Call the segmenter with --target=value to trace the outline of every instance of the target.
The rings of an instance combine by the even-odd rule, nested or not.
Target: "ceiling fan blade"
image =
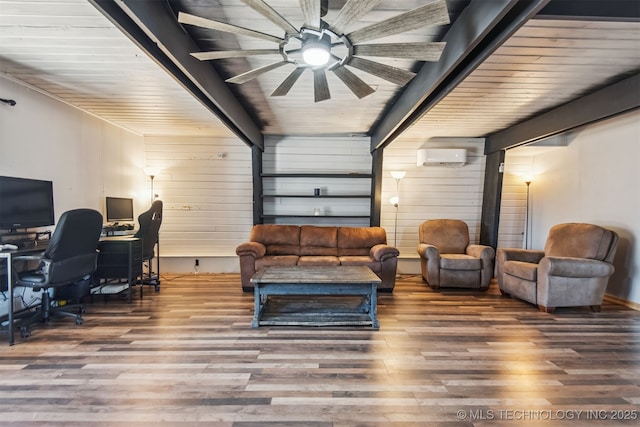
[[[314,101],[317,103],[331,98],[329,90],[328,83],[325,71],[322,67],[317,69],[313,69],[314,77]]]
[[[231,78],[224,80],[229,83],[241,84],[251,80],[267,72],[280,67],[286,64],[290,63],[286,61],[280,61],[243,73]]]
[[[290,90],[302,74],[305,71],[306,67],[296,67],[290,75],[272,92],[271,96],[283,96],[287,95]]]
[[[319,30],[320,28],[321,9],[321,5],[319,0],[300,0],[300,5],[302,9],[305,19],[305,25],[309,28]]]
[[[339,12],[335,20],[330,25],[331,28],[339,34],[343,34],[351,23],[358,21],[363,16],[380,3],[381,0],[348,0]]]
[[[352,57],[348,63],[348,65],[398,85],[403,86],[409,82],[415,75],[415,73],[405,70],[372,61],[357,57]]]
[[[192,56],[202,61],[207,60],[213,60],[220,59],[241,57],[261,55],[278,54],[281,52],[277,49],[257,49],[255,50],[240,50],[218,51],[214,51],[191,53],[191,57]]]
[[[277,25],[281,28],[288,34],[297,34],[298,30],[289,22],[276,11],[263,1],[261,0],[242,0],[245,4],[253,9]]]
[[[369,95],[375,92],[375,90],[361,79],[345,67],[343,66],[338,66],[332,70],[341,81],[360,99]]]
[[[192,25],[204,28],[212,29],[239,35],[245,35],[277,43],[284,41],[282,38],[276,37],[268,34],[229,24],[207,19],[182,12],[178,12],[178,22],[184,24]]]
[[[438,25],[445,25],[450,23],[449,16],[445,0],[437,0],[407,12],[388,19],[351,32],[347,36],[353,45],[358,44],[364,41],[380,38],[413,30],[427,26]]]
[[[369,44],[353,46],[353,54],[357,56],[370,56],[396,58],[408,58],[423,61],[438,61],[447,42],[417,42],[415,43],[409,43]]]

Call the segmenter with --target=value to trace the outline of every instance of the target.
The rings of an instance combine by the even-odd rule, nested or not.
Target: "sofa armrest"
[[[378,244],[373,246],[370,250],[370,256],[376,261],[382,262],[390,258],[397,258],[399,255],[399,250],[395,247],[390,245],[382,244]]]
[[[466,254],[476,258],[480,258],[484,261],[485,260],[490,260],[492,261],[495,257],[495,252],[492,247],[484,245],[474,244],[470,244],[466,249]]]
[[[498,262],[502,262],[514,260],[515,261],[529,262],[530,263],[538,264],[545,254],[544,251],[536,250],[532,250],[513,248],[499,248],[497,252]]]
[[[266,246],[259,242],[245,242],[236,247],[236,254],[239,256],[250,256],[256,259],[261,258],[266,254]]]
[[[480,288],[485,289],[489,287],[494,274],[495,250],[491,247],[487,245],[473,244],[467,246],[466,254],[481,259],[481,271]]]
[[[438,260],[438,265],[440,256],[439,251],[436,246],[423,243],[417,244],[417,252],[421,258],[428,259]]]
[[[614,267],[609,263],[602,261],[590,259],[566,257],[545,257],[540,261],[538,269],[539,274],[544,273],[551,276],[581,278],[604,277],[610,276],[614,271]]]
[[[496,270],[497,278],[500,289],[503,289],[504,281],[504,264],[508,261],[520,261],[538,264],[544,256],[544,251],[513,248],[498,248],[496,255]]]

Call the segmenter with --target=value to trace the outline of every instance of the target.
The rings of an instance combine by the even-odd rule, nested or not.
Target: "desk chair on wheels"
[[[55,294],[57,289],[73,284],[85,287],[96,269],[98,252],[97,247],[101,232],[103,219],[100,213],[91,209],[78,209],[65,212],[61,216],[50,240],[48,247],[40,256],[28,255],[14,257],[14,262],[34,261],[38,262],[38,266],[33,270],[17,271],[16,286],[28,287],[36,291],[42,291],[40,305],[36,308],[35,313],[26,312],[20,325],[22,338],[30,336],[30,326],[37,322],[48,322],[52,316],[65,316],[74,318],[77,325],[84,323],[81,315],[83,308],[81,304],[69,306],[53,306],[49,290],[53,289]]]
[[[153,285],[157,293],[160,289],[160,269],[159,246],[159,231],[162,221],[162,216],[163,202],[160,200],[155,200],[149,209],[138,216],[139,229],[134,236],[142,240],[142,259],[143,263],[147,263],[146,271],[143,270],[142,278],[137,282],[141,285]],[[152,262],[155,257],[157,272],[154,272]],[[142,298],[143,286],[141,286],[140,295]]]

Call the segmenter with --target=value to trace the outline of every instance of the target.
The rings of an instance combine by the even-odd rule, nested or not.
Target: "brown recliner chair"
[[[468,226],[464,221],[447,219],[436,219],[423,222],[419,227],[419,243],[417,247],[417,251],[420,257],[422,276],[429,286],[435,289],[442,287],[473,288],[484,290],[488,289],[494,272],[495,250],[489,246],[470,243]]]
[[[537,305],[542,312],[553,312],[556,307],[590,306],[592,311],[600,311],[609,278],[614,272],[613,261],[619,236],[614,232],[596,225],[580,223],[566,223],[556,225],[550,229],[543,251],[537,250],[511,249],[499,248],[497,252],[497,272],[500,291],[504,295],[513,296]]]

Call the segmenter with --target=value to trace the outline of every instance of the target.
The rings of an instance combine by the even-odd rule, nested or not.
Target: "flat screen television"
[[[0,229],[14,230],[50,226],[55,224],[52,181],[3,176],[0,176]]]
[[[133,199],[129,198],[113,197],[106,197],[106,222],[134,221],[133,204]]]

